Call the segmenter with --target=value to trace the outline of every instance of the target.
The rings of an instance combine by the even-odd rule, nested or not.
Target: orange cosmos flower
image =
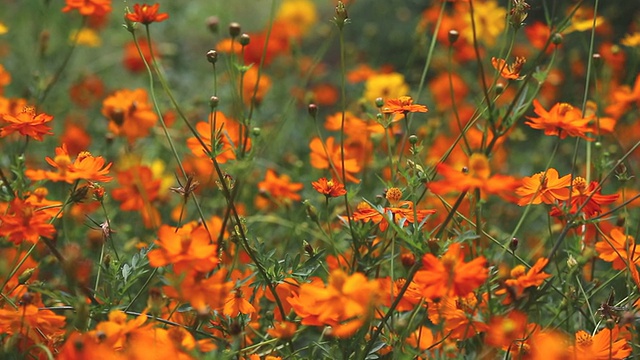
[[[619,338],[619,329],[617,323],[612,329],[604,328],[592,336],[588,333],[582,330],[575,333],[575,346],[568,347],[568,352],[571,356],[571,359],[582,360],[617,360],[626,359],[631,353],[631,348],[625,338]]]
[[[27,201],[15,197],[11,202],[8,209],[4,215],[0,215],[0,236],[5,237],[10,241],[17,245],[25,241],[35,244],[40,237],[52,238],[56,231],[54,226],[50,223],[52,219],[53,215],[49,212],[42,210]]]
[[[34,304],[23,305],[16,309],[11,308],[7,309],[0,309],[0,334],[14,335],[18,335],[27,339],[31,342],[37,344],[43,343],[47,345],[53,343],[54,339],[62,336],[65,331],[65,317],[57,314],[50,310],[41,310]],[[25,344],[21,340],[17,340],[15,344],[21,344]],[[20,351],[30,351],[25,348]]]
[[[492,57],[491,61],[494,68],[498,71],[503,78],[508,79],[521,80],[523,77],[520,76],[520,72],[527,60],[523,57],[516,57],[514,63],[510,65],[506,63],[506,61],[502,59],[497,59],[494,57]]]
[[[435,210],[414,210],[412,201],[401,201],[402,195],[402,191],[398,188],[389,188],[386,192],[385,197],[390,203],[390,207],[380,207],[374,208],[365,202],[361,202],[353,213],[352,220],[355,221],[371,222],[379,224],[379,229],[384,232],[389,226],[389,219],[396,224],[401,224],[407,226],[412,223],[417,223],[422,224],[426,217],[431,214],[435,213]]]
[[[610,236],[594,244],[599,258],[607,262],[611,262],[614,269],[619,270],[636,266],[631,264],[639,263],[640,258],[640,247],[635,243],[635,239],[631,236],[625,233],[622,229],[615,228],[610,231]]]
[[[461,243],[452,243],[444,255],[439,259],[432,254],[425,254],[422,259],[422,268],[415,274],[414,281],[418,286],[422,288],[423,296],[430,299],[436,299],[448,296],[466,296],[472,292],[486,281],[488,274],[488,270],[486,267],[486,260],[482,255],[468,262],[464,262],[464,256]]]
[[[267,330],[267,333],[272,337],[284,340],[292,339],[295,334],[297,330],[297,324],[292,322],[286,321],[278,321],[280,322],[275,322],[274,327]]]
[[[485,341],[488,345],[510,351],[512,347],[516,347],[517,342],[528,337],[527,318],[526,314],[516,310],[514,310],[509,312],[506,316],[500,316],[492,318],[485,337]]]
[[[247,315],[255,313],[256,311],[255,307],[248,301],[246,300],[242,290],[240,289],[236,289],[227,295],[223,309],[223,314],[231,317],[235,317],[239,314],[243,314]]]
[[[383,113],[392,114],[405,114],[412,112],[427,112],[428,108],[423,105],[413,104],[413,99],[409,96],[401,96],[395,99],[391,99],[387,100],[386,106],[382,110]]]
[[[94,74],[82,75],[79,80],[70,86],[69,95],[74,104],[82,108],[88,108],[99,99],[103,98],[105,90],[105,86],[101,78]]]
[[[287,175],[278,176],[274,170],[268,169],[265,176],[265,179],[258,184],[259,191],[262,196],[256,198],[256,205],[260,208],[264,208],[268,206],[268,200],[265,204],[265,198],[276,205],[282,205],[289,206],[293,201],[297,201],[301,200],[301,196],[297,192],[301,190],[304,186],[303,183],[291,182],[291,178]]]
[[[544,130],[545,135],[558,135],[563,140],[567,135],[572,136],[577,136],[589,141],[594,140],[586,135],[594,131],[589,125],[595,116],[582,117],[581,111],[566,103],[557,103],[548,111],[544,109],[537,99],[533,100],[534,112],[540,117],[527,117],[528,121],[524,123],[535,129]]]
[[[342,178],[342,160],[341,156],[340,145],[335,143],[334,137],[328,137],[324,144],[317,136],[311,140],[310,146],[311,152],[310,156],[311,160],[311,164],[314,168],[321,169],[331,169],[334,173],[335,178]],[[342,179],[356,183],[361,182],[353,175],[361,170],[361,168],[356,159],[350,157],[345,148],[344,158],[345,156],[344,167],[346,179]]]
[[[164,13],[158,13],[158,11],[160,4],[157,3],[153,5],[142,4],[144,5],[136,4],[133,5],[133,13],[127,13],[125,18],[133,22],[138,22],[147,25],[154,22],[161,22],[169,18],[168,14]]]
[[[66,0],[66,6],[61,10],[64,12],[68,12],[72,10],[78,10],[81,15],[86,16],[101,16],[111,12],[111,0]]]
[[[434,347],[437,342],[436,338],[428,327],[424,326],[420,326],[417,330],[410,334],[409,338],[405,340],[406,344],[419,350],[423,352]]]
[[[328,180],[324,176],[317,181],[313,181],[312,184],[313,188],[318,192],[328,198],[333,197],[339,197],[345,195],[347,192],[344,185],[333,179]]]
[[[49,156],[44,159],[57,170],[56,171],[34,170],[26,170],[25,175],[33,180],[48,180],[56,182],[61,181],[72,183],[78,180],[83,180],[99,182],[108,182],[112,180],[112,176],[108,176],[112,163],[105,165],[105,160],[102,156],[94,157],[89,151],[81,151],[72,163],[66,145],[62,143],[62,146],[55,149],[56,156],[52,159]]]
[[[194,270],[200,272],[205,273],[214,269],[219,262],[218,251],[218,247],[212,243],[208,232],[204,227],[195,223],[189,223],[180,228],[176,228],[166,225],[162,225],[158,231],[158,238],[155,242],[156,247],[148,253],[149,262],[152,267],[161,267],[171,264],[175,273],[179,274]]]
[[[148,41],[144,38],[139,38],[137,48],[134,41],[130,41],[125,44],[122,61],[124,67],[128,70],[134,73],[145,71],[145,60],[147,64],[151,64],[152,58],[151,48],[156,49],[155,43],[152,41],[150,46]],[[158,60],[160,56],[157,52],[152,55]],[[139,46],[140,51],[137,51]]]
[[[485,155],[478,153],[473,153],[468,160],[469,166],[462,171],[458,171],[447,165],[441,163],[436,166],[436,171],[444,177],[443,180],[430,183],[428,188],[436,194],[443,195],[452,191],[471,191],[479,188],[482,194],[495,194],[511,201],[515,201],[513,194],[516,188],[520,185],[520,181],[510,176],[500,175],[490,175],[489,161]]]
[[[151,105],[148,101],[147,92],[143,89],[130,90],[126,89],[115,92],[103,101],[102,114],[109,119],[109,130],[115,134],[125,136],[131,144],[138,138],[144,137],[149,134],[150,128],[154,126],[158,119]]]
[[[52,135],[51,128],[45,124],[53,120],[53,116],[42,113],[36,115],[35,108],[27,106],[22,109],[23,110],[14,116],[8,113],[0,114],[0,118],[9,124],[0,129],[0,137],[5,137],[15,132],[19,133],[22,135],[30,137],[38,141],[43,141],[43,135]]]
[[[246,141],[246,150],[248,151],[251,147],[251,140],[241,137],[244,133],[242,125],[232,119],[228,118],[221,112],[216,112],[214,122],[214,116],[210,116],[210,122],[197,122],[196,129],[202,141],[206,147],[206,150],[195,136],[187,139],[187,145],[193,154],[199,157],[209,157],[212,147],[212,132],[214,135],[213,148],[217,162],[221,164],[231,160],[236,159],[236,153],[242,146],[241,142]]]
[[[599,187],[599,183],[595,181],[591,182],[587,188],[586,181],[583,177],[577,177],[573,179],[572,186],[572,192],[567,204],[565,204],[565,208],[569,208],[568,213],[575,214],[578,209],[588,218],[590,218],[601,213],[602,209],[601,206],[610,204],[616,201],[619,196],[618,194],[602,195]],[[560,207],[556,207],[551,210],[550,215],[553,216],[559,216],[563,214],[563,209]]]
[[[204,273],[195,273],[189,276],[166,276],[169,281],[169,286],[163,287],[163,291],[168,295],[189,303],[200,314],[207,313],[208,311],[222,308],[229,293],[233,288],[234,284],[226,280],[226,271],[223,269],[206,278]]]
[[[539,258],[533,266],[527,271],[524,265],[518,265],[513,268],[510,273],[510,278],[504,281],[505,288],[500,289],[495,293],[499,295],[508,294],[516,298],[512,300],[520,299],[525,289],[531,287],[536,287],[542,284],[547,278],[551,277],[551,275],[543,272],[544,267],[548,264],[548,259],[544,258]],[[510,302],[511,299],[506,299],[505,302]]]
[[[445,297],[436,302],[427,299],[427,311],[429,319],[432,323],[443,325],[444,335],[452,339],[463,340],[475,336],[475,335],[488,329],[488,325],[481,321],[478,315],[482,313],[482,308],[486,308],[486,299],[479,300],[475,294],[471,293],[462,297]]]
[[[538,204],[543,203],[548,204],[552,204],[558,201],[563,201],[569,198],[569,187],[571,183],[571,173],[560,178],[557,170],[553,168],[549,168],[546,172],[537,173],[530,177],[526,177],[522,179],[522,185],[515,190],[516,194],[521,197],[517,204],[520,206],[525,206],[529,204]]]
[[[151,203],[159,198],[159,193],[162,179],[155,179],[152,170],[147,166],[137,165],[125,170],[117,173],[117,177],[120,187],[113,190],[111,196],[116,200],[121,202],[120,209],[127,211],[140,211],[146,227],[150,227],[159,223],[160,216],[158,211]]]
[[[299,294],[294,293],[287,300],[292,306],[294,310],[302,319],[301,324],[306,325],[318,326],[329,325],[333,327],[331,334],[342,339],[348,337],[360,328],[373,314],[373,309],[379,301],[380,293],[380,287],[378,282],[374,280],[370,281],[361,273],[355,273],[349,276],[341,270],[335,270],[330,273],[329,282],[325,287],[322,281],[317,279],[311,283],[300,285]]]

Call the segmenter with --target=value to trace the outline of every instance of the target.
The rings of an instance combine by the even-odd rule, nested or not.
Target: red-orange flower
[[[510,273],[510,278],[504,281],[505,288],[500,289],[495,293],[499,295],[509,294],[517,299],[505,299],[506,301],[519,299],[526,288],[539,286],[548,278],[552,276],[542,271],[547,264],[549,259],[543,258],[539,258],[533,266],[527,271],[524,265],[518,265],[513,268]]]
[[[389,188],[386,193],[386,198],[390,203],[390,207],[380,207],[374,208],[366,202],[362,202],[358,205],[356,210],[352,215],[352,220],[355,221],[371,222],[379,224],[379,230],[384,231],[389,227],[389,221],[393,221],[396,224],[406,226],[413,223],[417,223],[422,224],[427,217],[435,212],[435,210],[418,210],[414,209],[414,204],[410,201],[402,201],[402,191],[398,188]]]
[[[105,159],[101,156],[95,157],[87,151],[81,151],[72,163],[65,143],[55,149],[56,156],[52,159],[49,156],[44,159],[57,170],[56,171],[34,170],[29,169],[25,171],[26,176],[33,180],[40,180],[63,181],[68,183],[72,183],[78,180],[83,180],[99,182],[108,182],[112,180],[112,176],[108,176],[112,163],[105,165]]]
[[[549,168],[546,172],[541,172],[522,179],[522,185],[515,190],[516,194],[521,197],[517,204],[520,206],[525,206],[529,204],[538,204],[543,203],[548,204],[552,204],[558,201],[563,201],[569,198],[569,186],[571,183],[571,173],[559,179],[557,170],[553,168]]]
[[[428,108],[423,105],[413,104],[413,99],[409,96],[400,96],[399,98],[387,100],[386,106],[382,110],[383,113],[392,114],[406,114],[412,112],[427,112]]]
[[[311,155],[310,153],[311,164],[314,168],[321,169],[329,169],[334,170],[334,176],[340,178],[342,177],[342,157],[339,143],[335,145],[335,141],[333,137],[328,137],[325,144],[317,137],[310,142]],[[357,183],[361,182],[353,175],[361,170],[361,168],[357,160],[351,157],[345,148],[344,160],[345,180]]]
[[[169,17],[167,13],[158,13],[158,11],[160,4],[157,3],[153,5],[142,4],[144,5],[136,4],[133,5],[133,13],[127,13],[126,16],[127,19],[134,22],[138,22],[143,24],[148,25],[153,22],[161,22],[165,20]]]
[[[15,309],[0,309],[0,334],[17,335],[23,336],[36,344],[42,343],[47,344],[52,343],[54,338],[62,336],[65,332],[64,328],[66,319],[64,316],[55,314],[52,310],[40,309],[35,304],[28,304]],[[17,340],[15,344],[19,346],[22,341]],[[21,351],[30,351],[27,349],[21,349]]]
[[[111,0],[66,0],[66,6],[61,10],[64,12],[68,12],[72,10],[78,10],[81,15],[86,16],[101,16],[106,14],[111,11]]]
[[[328,180],[324,176],[317,181],[313,181],[312,184],[313,188],[318,192],[324,195],[328,198],[333,197],[337,197],[345,195],[347,192],[344,185],[333,179]]]
[[[161,179],[155,179],[152,170],[146,166],[138,165],[117,173],[117,177],[120,187],[113,190],[111,196],[116,200],[121,202],[120,209],[127,211],[140,211],[144,221],[145,226],[149,227],[154,225],[158,225],[160,216],[158,210],[151,203],[158,199],[161,183]]]
[[[158,238],[154,243],[158,246],[148,253],[149,262],[152,267],[161,267],[171,264],[173,268],[174,273],[184,273],[188,271],[196,271],[205,273],[214,269],[219,262],[218,251],[218,247],[212,243],[209,234],[204,226],[193,223],[189,223],[180,228],[176,228],[166,225],[162,225],[158,231]]]
[[[557,103],[548,111],[544,109],[537,99],[533,100],[534,111],[538,117],[527,117],[528,121],[524,123],[535,129],[544,130],[545,135],[558,135],[563,140],[567,135],[580,137],[590,141],[594,140],[586,135],[594,131],[589,123],[593,120],[594,116],[588,116],[583,119],[581,111],[566,103]]]
[[[454,169],[448,165],[441,163],[436,166],[436,171],[444,177],[443,180],[430,183],[428,188],[436,194],[443,195],[452,191],[470,191],[476,189],[480,189],[482,194],[496,194],[508,200],[515,200],[513,193],[520,184],[520,182],[511,176],[499,175],[495,175],[491,176],[488,158],[484,155],[479,153],[475,153],[470,156],[467,168],[462,171]]]
[[[466,296],[472,292],[486,281],[488,274],[488,270],[486,267],[486,259],[482,256],[477,257],[469,262],[464,262],[464,255],[461,243],[452,243],[440,259],[429,253],[424,255],[422,259],[422,268],[416,274],[414,278],[416,285],[422,288],[423,296],[430,299],[438,299],[447,296]]]
[[[11,202],[6,214],[0,216],[0,236],[5,237],[15,244],[19,244],[25,241],[32,243],[36,243],[40,236],[48,238],[52,238],[56,231],[54,226],[50,223],[52,219],[51,213],[46,211],[40,210],[28,201],[20,199],[16,197]]]
[[[522,79],[520,72],[527,60],[523,57],[516,57],[514,63],[510,65],[506,63],[506,61],[502,59],[497,59],[494,57],[492,57],[491,61],[494,68],[499,71],[501,76],[507,79],[511,79],[518,80]]]
[[[265,175],[265,179],[258,184],[259,191],[263,196],[256,198],[256,204],[260,209],[269,205],[263,201],[265,197],[272,202],[278,205],[290,205],[292,201],[297,201],[301,200],[301,196],[297,193],[305,186],[302,183],[292,182],[290,177],[286,174],[278,176],[274,170],[268,169]]]
[[[191,276],[182,277],[176,276],[167,276],[171,285],[163,287],[163,291],[168,295],[190,303],[193,308],[199,313],[203,314],[211,310],[220,309],[223,305],[229,293],[235,285],[231,282],[225,280],[227,272],[223,269],[205,279],[205,273],[196,273]]]
[[[435,301],[427,300],[427,310],[429,319],[432,323],[442,325],[445,335],[449,338],[459,340],[464,340],[488,329],[488,325],[482,321],[482,318],[478,315],[482,313],[482,308],[486,307],[486,299],[478,298],[474,293],[469,293],[468,295],[459,297],[446,296]]]
[[[109,130],[115,134],[125,136],[131,144],[138,138],[147,136],[157,121],[157,116],[148,100],[147,92],[143,89],[130,90],[125,89],[116,92],[103,101],[102,114],[109,119]]]
[[[585,179],[581,177],[575,177],[572,182],[572,192],[568,200],[569,204],[565,204],[565,208],[568,208],[569,213],[574,214],[579,210],[588,218],[590,218],[601,213],[602,209],[601,206],[610,204],[616,201],[619,196],[618,194],[604,195],[601,194],[601,189],[598,182],[592,181],[587,188]],[[561,204],[559,207],[554,207],[549,214],[552,216],[559,216],[563,214],[563,209]]]
[[[0,128],[0,137],[5,137],[15,132],[17,132],[22,135],[30,137],[38,141],[42,141],[44,135],[52,135],[51,128],[45,124],[53,120],[53,116],[43,113],[36,115],[35,108],[27,106],[19,113],[14,116],[14,115],[6,113],[0,114],[0,118],[9,124]]]

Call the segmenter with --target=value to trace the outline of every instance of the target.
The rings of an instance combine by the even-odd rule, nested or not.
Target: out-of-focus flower
[[[315,137],[310,143],[311,155],[310,153],[311,164],[314,168],[321,169],[328,169],[335,170],[333,175],[337,178],[342,178],[342,159],[340,149],[340,145],[335,143],[334,137],[328,137],[325,144],[319,138]],[[345,148],[344,158],[345,156],[344,167],[346,180],[356,183],[360,181],[353,175],[361,170],[361,168],[357,160],[351,157]]]
[[[258,187],[260,194],[256,199],[256,206],[259,208],[267,208],[270,202],[279,205],[289,206],[292,202],[301,200],[301,196],[298,192],[305,186],[301,183],[295,182],[291,182],[291,177],[285,174],[278,176],[274,170],[268,169],[266,172],[264,180],[259,183]]]
[[[69,92],[70,98],[74,104],[82,108],[88,108],[96,101],[103,98],[105,90],[104,84],[101,78],[94,74],[89,74],[83,76],[70,87]]]
[[[312,184],[313,188],[318,192],[324,195],[328,198],[333,197],[337,197],[345,195],[347,192],[344,185],[333,179],[328,180],[324,176],[317,181],[313,181]]]
[[[486,259],[482,256],[477,257],[468,262],[464,262],[464,255],[461,243],[452,243],[440,259],[436,258],[433,254],[425,254],[422,259],[422,268],[415,274],[414,281],[417,286],[421,288],[424,297],[433,300],[449,296],[467,296],[485,282],[488,276],[488,270],[486,267]]]
[[[173,272],[178,274],[196,271],[205,273],[214,269],[219,262],[218,253],[218,247],[212,243],[209,234],[204,226],[193,223],[189,223],[180,228],[176,228],[166,225],[162,225],[158,231],[158,238],[154,243],[158,246],[150,251],[148,255],[150,265],[154,267],[162,267],[170,264],[173,268]]]
[[[41,210],[28,201],[22,200],[16,197],[12,200],[6,213],[0,216],[0,236],[4,237],[15,244],[20,244],[24,241],[34,244],[38,241],[39,237],[52,238],[56,232],[55,227],[51,224],[52,216],[50,212]]]
[[[66,6],[61,10],[64,12],[68,12],[73,10],[77,10],[81,15],[86,16],[91,16],[96,15],[100,16],[111,12],[111,0],[66,0]]]
[[[160,4],[157,3],[153,5],[142,4],[144,5],[136,4],[133,5],[133,12],[125,14],[127,19],[133,22],[138,22],[143,24],[148,25],[154,22],[161,22],[168,19],[169,15],[165,13],[158,13],[159,8]]]
[[[413,99],[409,96],[401,96],[393,99],[388,99],[385,106],[382,110],[383,113],[392,114],[398,114],[405,115],[412,112],[421,112],[423,113],[428,111],[428,109],[425,105],[413,104]]]
[[[0,137],[5,137],[15,132],[19,133],[22,135],[30,137],[38,141],[42,141],[44,135],[49,135],[53,134],[50,127],[46,124],[53,120],[53,116],[44,113],[36,114],[35,108],[27,106],[23,108],[23,110],[14,116],[14,115],[8,113],[0,114],[0,119],[9,124],[0,128]]]
[[[84,28],[77,31],[73,31],[69,37],[69,41],[73,43],[74,41],[77,45],[89,47],[99,47],[102,43],[101,38],[95,30],[88,28]]]
[[[590,124],[594,117],[593,116],[583,117],[581,111],[566,103],[557,103],[548,111],[544,109],[537,99],[533,101],[534,111],[539,117],[527,117],[528,121],[525,123],[535,129],[544,130],[545,135],[558,135],[562,140],[568,136],[577,136],[589,141],[594,140],[586,135],[593,131]]]
[[[145,60],[147,64],[151,64],[152,58],[151,47],[145,38],[140,38],[138,41],[138,45],[140,49],[139,53],[134,41],[130,41],[125,44],[122,62],[124,67],[128,70],[135,73],[143,71],[146,69],[145,64]],[[160,56],[157,51],[152,55],[158,60]],[[154,42],[152,40],[151,45],[153,49],[157,49]],[[140,54],[140,52],[144,58],[144,61]]]
[[[516,194],[521,197],[517,204],[520,206],[525,206],[529,204],[541,204],[539,203],[551,204],[569,199],[569,187],[571,184],[571,174],[566,175],[559,179],[557,170],[553,168],[549,168],[546,172],[541,172],[522,179],[522,185],[515,190]]]
[[[233,282],[225,281],[227,272],[223,269],[208,277],[203,273],[195,273],[185,277],[179,276],[168,276],[169,285],[162,288],[167,295],[183,301],[189,302],[196,311],[201,314],[205,314],[211,310],[216,310],[222,308],[229,293],[234,286]]]
[[[252,100],[257,105],[261,104],[265,96],[271,88],[272,82],[269,76],[264,73],[264,71],[260,74],[260,78],[258,83],[258,69],[256,66],[252,66],[244,73],[242,82],[243,100],[247,106]],[[255,87],[257,82],[257,88]]]
[[[508,294],[512,297],[504,300],[509,303],[520,298],[526,288],[539,286],[548,278],[552,276],[549,274],[542,271],[547,264],[549,259],[543,258],[539,258],[533,266],[527,271],[524,265],[518,265],[513,268],[510,273],[510,278],[504,281],[504,288],[500,289],[495,293],[499,295]]]
[[[489,164],[488,160],[485,155],[478,153],[474,153],[469,157],[468,166],[464,171],[457,170],[445,164],[441,163],[436,166],[436,171],[445,179],[429,183],[429,189],[437,194],[442,195],[452,191],[471,191],[478,188],[482,194],[496,194],[508,200],[516,200],[513,194],[516,188],[520,185],[520,181],[510,176],[496,174],[491,176]]]
[[[11,308],[7,309],[0,309],[0,333],[11,336],[15,335],[25,340],[17,339],[15,346],[20,347],[20,352],[28,352],[35,349],[35,344],[50,345],[54,339],[58,338],[64,335],[66,318],[62,315],[57,315],[53,311],[45,309],[39,309],[35,304],[27,304],[21,306],[16,309]],[[24,345],[30,345],[34,348],[30,350]]]
[[[1,63],[0,65],[0,97],[4,92],[4,87],[5,87],[11,83],[11,75]]]
[[[594,27],[594,12],[592,8],[580,7],[574,12],[571,20],[571,24],[563,33],[567,34],[573,32],[580,32],[590,30]],[[595,19],[595,28],[598,28],[606,23],[605,17],[601,16],[597,16]]]
[[[497,59],[493,56],[491,60],[493,66],[500,74],[503,78],[507,79],[520,80],[524,78],[520,74],[522,68],[526,62],[526,59],[523,57],[516,57],[514,63],[508,65],[504,59]]]
[[[630,355],[632,350],[625,338],[619,336],[619,329],[617,324],[612,329],[604,328],[592,336],[585,331],[579,330],[575,335],[575,345],[568,348],[567,352],[572,356],[571,359],[582,360],[620,360],[625,359]]]
[[[54,158],[46,157],[47,163],[56,168],[56,171],[34,170],[29,169],[25,171],[26,176],[33,180],[37,180],[64,181],[68,183],[72,183],[78,180],[83,180],[99,182],[107,182],[112,180],[112,177],[107,175],[113,163],[106,164],[105,159],[101,156],[94,157],[89,151],[81,151],[72,163],[66,144],[62,144],[62,146],[55,149],[56,156]]]
[[[374,280],[370,281],[362,273],[356,273],[349,275],[340,270],[335,270],[330,273],[329,282],[326,286],[321,280],[317,279],[313,282],[301,285],[298,294],[293,294],[287,300],[292,306],[297,315],[302,318],[302,325],[322,326],[327,325],[332,326],[331,334],[339,338],[345,338],[350,336],[358,330],[369,319],[373,317],[373,310],[380,298],[380,288],[378,282]]]
[[[497,316],[492,318],[489,324],[485,337],[485,341],[488,345],[510,351],[512,346],[520,340],[528,337],[527,319],[527,315],[519,311],[515,310],[516,311],[511,311],[505,316]]]
[[[487,330],[488,326],[481,317],[482,309],[486,307],[486,299],[479,297],[472,293],[468,295],[460,297],[452,297],[448,296],[437,301],[427,300],[427,312],[430,321],[435,324],[441,325],[449,338],[457,340],[462,340],[467,339]]]
[[[622,39],[620,43],[625,46],[632,47],[636,47],[640,46],[640,32],[634,32],[636,33],[628,34]]]
[[[310,0],[284,0],[281,4],[276,15],[276,20],[286,24],[289,31],[289,35],[293,38],[298,39],[305,35],[308,31],[317,21],[317,11],[314,2]]]
[[[409,93],[409,88],[405,81],[404,75],[394,72],[393,73],[379,74],[370,76],[366,81],[365,84],[364,98],[371,103],[375,102],[376,98],[380,97],[385,98],[398,98],[408,93]]]
[[[505,25],[504,19],[507,15],[506,9],[498,5],[498,2],[494,0],[489,0],[482,2],[473,2],[474,14],[475,36],[478,41],[483,41],[489,46],[493,46],[498,36],[503,32]],[[461,34],[468,43],[473,43],[474,33],[472,26],[471,15],[464,15],[464,21],[466,25]],[[458,7],[467,7],[467,4],[460,3]]]
[[[102,114],[109,119],[109,130],[115,134],[125,136],[131,144],[137,139],[148,135],[151,129],[156,123],[158,118],[151,105],[148,101],[147,92],[143,89],[138,89],[132,90],[124,89],[118,91],[106,98],[103,102]]]
[[[159,195],[162,179],[154,178],[152,169],[147,166],[141,165],[136,165],[117,173],[117,177],[120,187],[113,190],[111,194],[114,199],[120,202],[120,209],[127,211],[140,211],[146,227],[159,225],[160,221],[160,216],[158,210],[152,203],[159,198]]]

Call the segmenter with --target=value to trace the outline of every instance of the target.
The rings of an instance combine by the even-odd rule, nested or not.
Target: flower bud
[[[497,83],[495,86],[495,91],[496,95],[499,95],[503,93],[504,89],[504,84],[500,83]]]
[[[214,34],[216,34],[218,33],[219,25],[219,18],[216,16],[212,16],[208,18],[207,17],[206,24],[209,30],[210,31]]]
[[[210,50],[206,53],[207,61],[213,64],[215,64],[217,61],[218,54],[217,51],[213,50]]]
[[[375,103],[376,107],[381,108],[384,104],[384,99],[381,97],[379,97],[375,99]]]
[[[555,45],[560,45],[563,41],[563,36],[560,34],[558,33],[554,33],[552,37],[552,43]]]
[[[252,130],[252,134],[255,138],[256,137],[260,136],[261,132],[261,128],[259,127],[253,127]]]
[[[335,9],[335,14],[334,21],[340,30],[341,30],[348,21],[348,14],[345,6],[343,2],[342,1],[338,1],[338,3]]]
[[[229,33],[232,38],[234,38],[240,35],[241,29],[240,24],[236,22],[232,22],[229,26]]]
[[[448,31],[448,40],[450,45],[452,45],[458,40],[459,36],[459,32],[456,30],[452,30],[454,29]]]
[[[517,248],[519,243],[519,239],[515,237],[513,238],[512,238],[509,244],[509,249],[513,252],[515,252]]]
[[[408,139],[410,144],[413,145],[417,144],[418,140],[419,140],[417,136],[414,134],[412,135],[410,135]]]
[[[249,35],[245,33],[246,34],[242,34],[239,39],[239,43],[243,46],[247,46],[250,42],[250,37]]]
[[[219,98],[216,96],[211,96],[210,101],[210,108],[214,109],[218,107],[219,103]]]
[[[318,109],[317,105],[312,103],[308,105],[308,111],[309,115],[315,119],[317,115],[318,111]]]

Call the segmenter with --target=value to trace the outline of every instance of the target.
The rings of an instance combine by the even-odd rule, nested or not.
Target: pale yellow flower
[[[489,46],[493,46],[498,36],[504,31],[507,12],[505,8],[498,6],[497,1],[491,0],[484,2],[473,2],[476,39],[485,43]],[[466,24],[465,29],[461,34],[469,43],[473,43],[473,29],[470,15],[466,14],[464,20]],[[466,8],[468,9],[468,4],[463,4]]]
[[[0,22],[0,35],[6,34],[7,33],[9,29],[8,28],[4,23]]]
[[[365,90],[364,95],[365,99],[372,103],[375,102],[376,98],[380,97],[384,99],[391,99],[398,98],[409,93],[409,88],[405,81],[403,74],[393,73],[372,75],[367,80],[365,84]]]
[[[70,34],[69,41],[73,43],[74,39],[77,45],[91,47],[99,47],[101,44],[101,39],[95,30],[87,28],[85,28],[78,31],[74,31]]]
[[[284,22],[288,25],[292,37],[298,37],[304,35],[317,21],[317,12],[315,4],[310,0],[284,0],[281,5],[276,16],[276,20]]]

